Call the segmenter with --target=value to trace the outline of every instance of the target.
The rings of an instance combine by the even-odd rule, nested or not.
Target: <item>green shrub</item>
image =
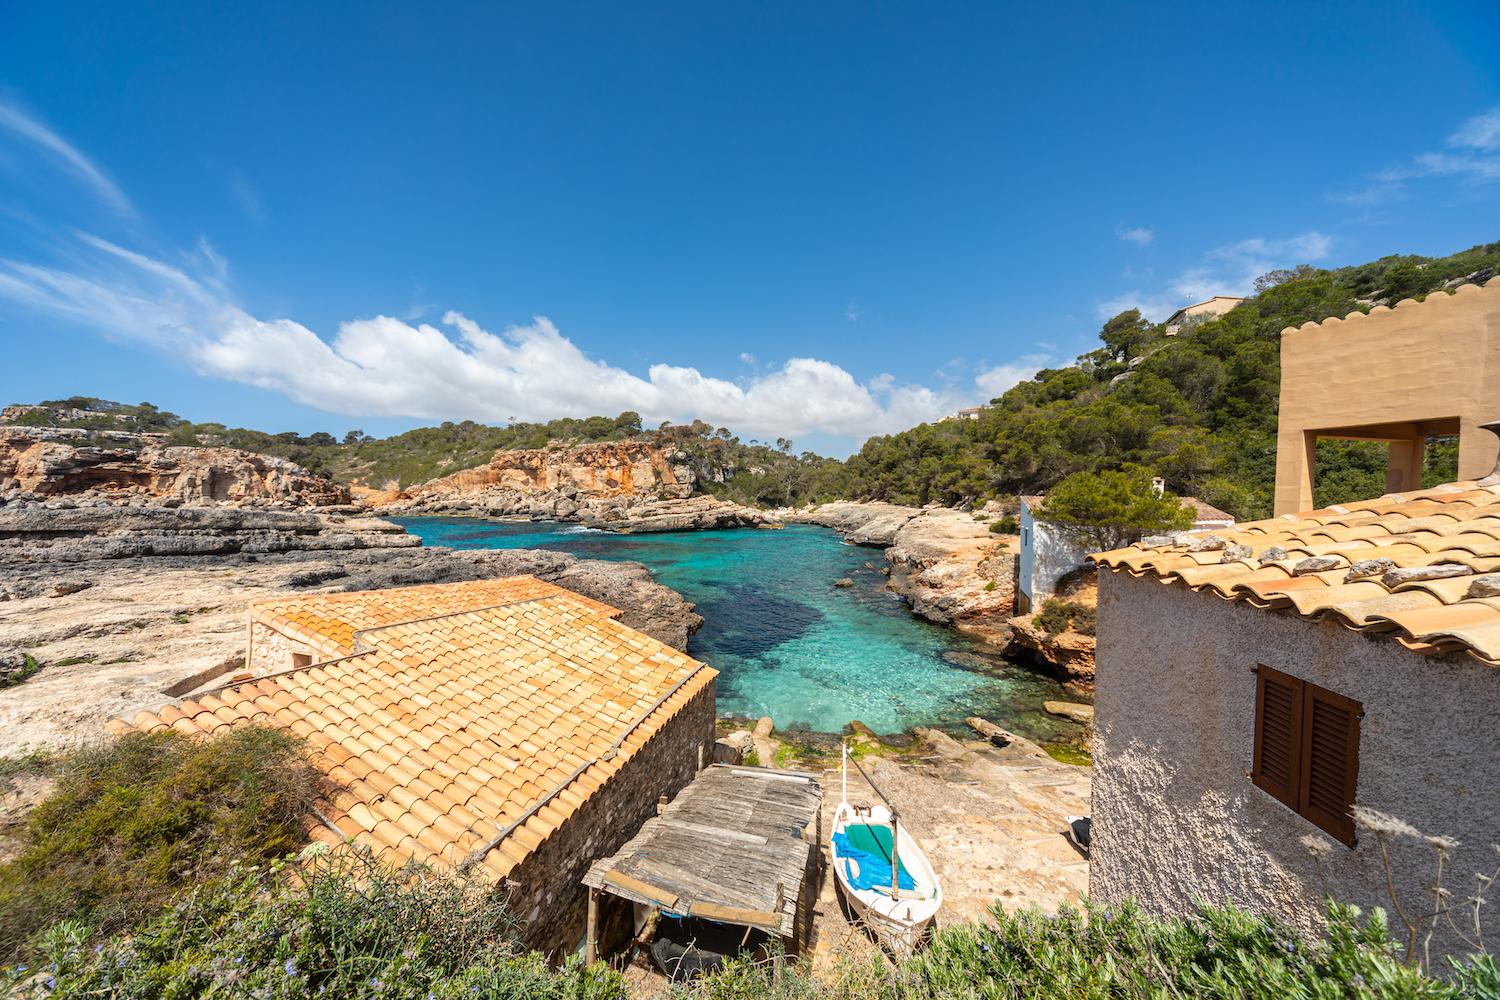
[[[927,950],[891,969],[877,960],[849,963],[814,981],[805,971],[736,961],[711,979],[681,989],[679,994],[707,1000],[946,1000],[1067,997],[1071,1000],[1156,1000],[1160,998],[1235,998],[1239,1000],[1281,1000],[1285,998],[1486,998],[1494,961],[1483,957],[1468,967],[1469,984],[1460,977],[1450,986],[1402,963],[1379,910],[1362,924],[1353,908],[1331,906],[1329,933],[1311,944],[1275,922],[1233,909],[1209,909],[1188,920],[1152,920],[1131,904],[1114,911],[1090,905],[1082,912],[1064,907],[1054,918],[1035,910],[1009,914],[996,905],[988,923],[962,923],[939,931]]]
[[[318,776],[303,758],[296,739],[280,731],[249,726],[208,741],[195,741],[176,733],[129,734],[113,742],[76,751],[58,763],[57,787],[26,819],[19,856],[0,867],[0,956],[22,953],[34,932],[64,918],[83,921],[104,932],[128,926],[185,887],[221,874],[231,862],[270,860],[296,850],[304,841],[303,821],[318,791]]]
[[[1077,601],[1071,601],[1049,596],[1044,602],[1035,619],[1037,625],[1050,635],[1057,635],[1071,628],[1084,635],[1094,636],[1096,626],[1096,611],[1094,607]]]
[[[0,689],[17,686],[36,674],[41,668],[42,664],[29,654],[22,654],[18,665],[0,667]]]
[[[605,966],[549,968],[541,955],[519,953],[501,894],[479,879],[412,866],[393,871],[359,852],[322,853],[310,848],[308,863],[291,872],[279,865],[230,869],[224,877],[202,885],[128,935],[116,936],[90,948],[82,925],[64,922],[46,933],[43,948],[51,976],[30,986],[34,997],[194,998],[198,997],[351,998],[379,997],[388,1000],[535,998],[539,1000],[612,1000],[625,997],[622,979]]]
[[[989,530],[994,533],[999,534],[1016,534],[1018,531],[1018,523],[1016,517],[1010,514],[1006,514],[989,525]]]

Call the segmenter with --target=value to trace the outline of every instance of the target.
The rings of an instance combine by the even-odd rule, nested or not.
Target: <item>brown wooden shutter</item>
[[[1302,761],[1297,809],[1302,815],[1344,843],[1352,845],[1356,841],[1352,811],[1357,781],[1360,716],[1363,712],[1359,703],[1313,684],[1305,684],[1301,742],[1305,750]]]
[[[1256,785],[1294,810],[1299,810],[1302,777],[1301,750],[1304,734],[1303,709],[1304,702],[1303,681],[1262,665],[1257,668],[1255,731],[1252,780]]]

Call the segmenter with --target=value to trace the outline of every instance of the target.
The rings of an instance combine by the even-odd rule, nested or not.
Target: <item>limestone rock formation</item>
[[[683,456],[670,454],[651,442],[623,441],[556,449],[498,451],[489,464],[393,493],[371,496],[364,502],[382,514],[468,514],[497,517],[512,516],[571,521],[606,530],[628,532],[659,532],[778,525],[779,519],[763,511],[692,493],[697,478]]]
[[[953,626],[1001,645],[1009,641],[1008,621],[1014,609],[1014,555],[1008,538],[989,532],[988,523],[977,521],[968,512],[940,507],[917,508],[878,502],[838,501],[787,514],[787,521],[820,524],[842,532],[848,542],[884,548],[889,567],[889,587],[908,601],[913,612],[936,623]]]
[[[520,493],[553,493],[570,498],[623,496],[649,493],[659,497],[687,498],[694,490],[695,476],[684,455],[669,453],[652,442],[632,440],[579,445],[567,448],[498,450],[489,463],[403,490],[404,498],[417,499],[482,493],[495,490],[511,490]]]
[[[261,503],[288,506],[324,506],[350,503],[349,489],[285,459],[224,448],[168,447],[148,438],[120,434],[121,447],[94,447],[80,442],[78,438],[24,428],[0,427],[0,501],[29,493],[43,498],[86,495],[112,498],[161,497],[188,503]]]
[[[1093,637],[1070,631],[1054,634],[1049,633],[1036,624],[1034,614],[1010,619],[1011,639],[1010,653],[1022,656],[1048,668],[1051,672],[1090,691],[1094,682],[1096,641]]]

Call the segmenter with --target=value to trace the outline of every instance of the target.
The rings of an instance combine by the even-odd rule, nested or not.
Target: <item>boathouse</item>
[[[1133,897],[1154,913],[1188,914],[1202,901],[1229,902],[1278,917],[1310,933],[1321,927],[1326,898],[1388,912],[1404,940],[1397,907],[1432,933],[1431,957],[1477,950],[1462,932],[1473,923],[1464,901],[1495,868],[1500,819],[1495,807],[1500,780],[1500,470],[1447,485],[1399,492],[1096,555],[1099,579],[1090,896],[1111,907]],[[1459,307],[1442,294],[1397,308],[1407,339],[1364,350],[1368,363],[1390,371],[1387,414],[1374,411],[1379,379],[1362,382],[1373,394],[1361,400],[1381,427],[1424,414],[1442,416],[1455,399],[1398,393],[1427,350],[1444,352],[1455,313],[1487,301],[1500,331],[1500,281],[1461,291]],[[1283,334],[1283,395],[1301,393],[1311,375],[1298,369],[1324,331],[1307,326]],[[1500,367],[1500,340],[1490,338],[1465,362],[1479,387]],[[1496,453],[1493,424],[1464,429],[1461,472],[1475,455]],[[1288,434],[1283,423],[1282,447],[1295,449],[1292,466],[1302,473],[1306,430]],[[1432,920],[1440,850],[1448,916]],[[1330,335],[1342,339],[1367,321],[1329,321]],[[1485,406],[1500,416],[1500,391]],[[1402,482],[1417,475],[1402,464]]]
[[[470,865],[505,887],[527,944],[555,954],[581,946],[588,898],[580,882],[592,863],[614,852],[707,764],[715,737],[715,670],[619,622],[617,610],[529,576],[367,592],[277,598],[255,606],[250,627],[251,663],[260,675],[112,726],[207,735],[237,724],[282,726],[306,740],[314,763],[338,789],[309,822],[315,841],[362,846],[389,863],[419,862],[440,867]]]

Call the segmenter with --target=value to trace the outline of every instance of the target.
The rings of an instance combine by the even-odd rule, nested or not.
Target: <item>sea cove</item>
[[[998,655],[993,648],[912,616],[899,598],[885,589],[880,551],[845,544],[835,531],[806,524],[773,531],[752,529],[636,535],[605,532],[557,522],[508,521],[463,517],[403,517],[395,520],[428,545],[459,549],[530,548],[564,551],[584,558],[642,562],[665,584],[696,604],[706,623],[690,640],[688,651],[721,670],[718,695],[720,715],[771,716],[778,728],[836,732],[855,719],[880,732],[898,732],[917,725],[961,731],[965,715],[979,714],[1038,741],[1066,739],[1082,731],[1076,724],[1047,715],[1040,706],[1047,699],[1072,699],[1056,681]],[[840,578],[854,582],[852,587],[835,587]]]

